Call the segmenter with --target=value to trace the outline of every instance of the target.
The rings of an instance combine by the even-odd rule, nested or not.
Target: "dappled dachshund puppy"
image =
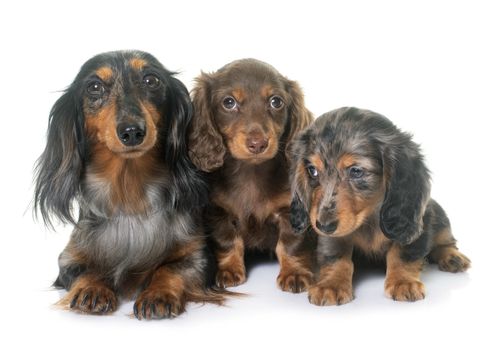
[[[441,270],[452,272],[465,271],[470,265],[469,259],[457,250],[456,241],[452,235],[449,220],[440,205],[430,198],[430,177],[418,145],[413,142],[410,135],[399,130],[385,117],[370,111],[353,108],[342,108],[323,115],[316,120],[313,125],[300,134],[293,146],[292,180],[293,184],[293,201],[291,207],[291,218],[294,229],[307,235],[318,234],[318,245],[316,252],[319,270],[317,279],[308,292],[310,302],[317,305],[343,304],[353,300],[352,278],[353,274],[353,249],[373,259],[385,258],[386,266],[385,294],[394,300],[413,301],[425,298],[425,288],[420,279],[420,272],[425,259],[437,263]]]
[[[245,249],[265,251],[276,251],[281,267],[278,283],[282,290],[286,288],[299,265],[293,257],[286,255],[285,251],[290,249],[291,240],[294,234],[289,221],[290,191],[287,161],[285,151],[295,134],[312,121],[311,113],[305,108],[303,94],[297,83],[284,77],[270,65],[254,59],[241,59],[228,64],[212,74],[202,73],[196,80],[196,85],[192,93],[194,116],[190,133],[190,158],[202,170],[209,173],[210,192],[210,205],[206,211],[206,225],[211,235],[218,264],[216,282],[218,286],[227,287],[239,285],[246,280],[244,257]],[[297,274],[305,276],[300,288],[304,289],[308,285],[311,272],[305,269]]]
[[[35,205],[50,226],[52,216],[75,226],[69,242],[59,258],[60,273],[54,285],[69,290],[59,303],[82,313],[105,314],[116,310],[119,297],[136,297],[134,312],[137,319],[171,318],[183,312],[188,301],[209,301],[219,303],[223,300],[221,294],[207,289],[205,285],[205,260],[203,233],[199,224],[200,207],[206,198],[206,187],[187,155],[186,132],[192,117],[192,107],[186,87],[148,53],[135,51],[122,51],[100,54],[86,62],[73,82],[51,109],[46,148],[37,163]],[[72,209],[74,201],[80,206],[78,218],[73,216]]]

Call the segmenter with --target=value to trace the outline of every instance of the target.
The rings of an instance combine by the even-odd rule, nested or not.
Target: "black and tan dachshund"
[[[188,157],[186,135],[192,116],[192,106],[187,89],[178,79],[150,54],[136,51],[119,51],[97,55],[86,62],[73,82],[53,106],[50,116],[46,148],[38,161],[35,195],[36,208],[49,226],[53,217],[75,226],[67,246],[59,257],[60,274],[54,285],[69,290],[59,304],[83,313],[104,314],[117,310],[119,297],[136,297],[134,312],[137,319],[170,318],[183,312],[188,301],[206,301],[222,303],[223,295],[206,287],[206,260],[204,236],[200,219],[201,208],[207,197],[206,186]],[[78,204],[79,216],[73,216],[73,203]]]

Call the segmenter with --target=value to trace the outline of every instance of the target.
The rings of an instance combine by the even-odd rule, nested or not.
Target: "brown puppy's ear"
[[[299,132],[309,125],[310,125],[313,120],[313,117],[310,111],[305,107],[304,102],[304,96],[300,86],[296,81],[286,80],[286,89],[291,97],[291,103],[289,107],[289,117],[286,140],[287,149],[295,136]]]
[[[430,191],[430,178],[429,173],[425,165],[418,146],[410,140],[410,136],[403,133],[397,136],[404,139],[404,142],[398,142],[388,145],[383,155],[384,174],[386,179],[386,191],[380,214],[380,227],[385,236],[402,244],[408,244],[416,240],[422,234],[423,217],[429,197]]]
[[[203,73],[196,80],[196,85],[192,92],[192,100],[194,109],[194,113],[189,133],[189,156],[193,163],[201,170],[206,172],[210,172],[215,170],[223,165],[224,157],[226,150],[223,140],[214,122],[211,102],[211,92],[210,90],[211,76]]]

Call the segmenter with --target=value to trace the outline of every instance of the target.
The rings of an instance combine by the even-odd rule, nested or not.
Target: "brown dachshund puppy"
[[[276,251],[280,264],[279,286],[284,290],[300,291],[306,289],[311,279],[311,272],[300,264],[295,252],[287,256],[285,251],[290,251],[291,241],[300,239],[293,234],[289,220],[290,190],[286,149],[296,133],[308,125],[312,120],[311,113],[305,108],[303,95],[297,83],[284,77],[270,65],[253,59],[243,59],[228,64],[216,72],[199,76],[192,97],[195,110],[190,137],[190,158],[202,170],[209,173],[210,195],[210,205],[205,214],[206,223],[211,234],[218,265],[216,284],[222,287],[235,286],[245,282],[244,249]]]
[[[291,207],[291,221],[295,230],[308,236],[318,234],[318,244],[316,254],[319,269],[316,283],[310,287],[308,292],[310,302],[317,305],[330,305],[347,303],[353,299],[352,279],[353,271],[352,255],[354,250],[374,259],[385,259],[387,268],[385,284],[385,294],[394,300],[413,301],[425,298],[425,288],[419,277],[425,259],[438,263],[440,270],[452,272],[465,271],[470,265],[469,259],[458,251],[446,213],[430,196],[430,178],[418,146],[411,140],[411,136],[398,130],[387,118],[370,111],[353,108],[342,108],[320,116],[311,126],[301,133],[293,144],[292,180],[293,186],[293,201]]]
[[[50,224],[52,215],[66,223],[72,223],[74,228],[70,241],[59,257],[60,272],[55,285],[68,291],[59,304],[76,311],[94,314],[105,314],[116,311],[120,297],[135,297],[134,314],[139,319],[172,318],[183,312],[188,301],[208,301],[221,303],[224,296],[207,288],[205,242],[200,217],[206,197],[206,184],[188,157],[186,132],[192,117],[192,105],[186,88],[178,79],[150,54],[137,51],[118,51],[97,55],[86,62],[73,82],[52,108],[48,130],[47,145],[37,164],[35,202],[45,221]],[[74,218],[72,210],[74,202],[78,203],[79,215]]]

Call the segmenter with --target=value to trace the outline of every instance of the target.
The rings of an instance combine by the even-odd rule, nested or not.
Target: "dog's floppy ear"
[[[309,200],[309,194],[311,193],[311,189],[306,180],[306,173],[305,166],[303,165],[301,156],[302,152],[301,145],[303,141],[296,139],[295,140],[290,148],[289,157],[291,165],[290,175],[291,177],[290,181],[292,186],[292,199],[290,207],[290,222],[295,233],[304,233],[310,224],[309,219],[308,209],[310,205]]]
[[[73,85],[55,102],[50,113],[46,148],[36,163],[35,174],[35,182],[34,209],[36,214],[40,212],[45,223],[52,227],[51,215],[53,215],[63,223],[76,223],[72,211],[72,202],[80,192],[80,181],[83,170],[86,144],[84,133],[84,122],[82,110]]]
[[[384,176],[386,180],[386,191],[380,214],[380,227],[385,236],[404,244],[409,244],[418,238],[422,232],[423,218],[430,192],[430,178],[428,170],[425,165],[418,146],[410,140],[410,135],[401,133],[397,136],[400,140],[396,142],[392,142],[386,146],[383,155]]]
[[[199,169],[206,172],[210,172],[222,166],[224,161],[224,157],[226,150],[222,137],[217,129],[213,116],[210,86],[211,76],[203,73],[196,80],[196,85],[192,92],[192,97],[194,109],[194,114],[191,129],[189,133],[189,154],[192,161]]]
[[[309,219],[307,210],[305,205],[300,198],[300,197],[296,191],[293,194],[292,201],[290,207],[290,219],[291,225],[295,233],[304,233],[309,225]]]
[[[187,131],[190,125],[192,119],[193,109],[188,91],[184,84],[172,75],[169,80],[166,93],[167,101],[165,115],[170,117],[170,122],[167,126],[166,149],[166,160],[169,165],[172,166],[178,161],[187,156]]]
[[[304,96],[300,86],[296,81],[288,80],[286,82],[286,89],[291,97],[291,103],[289,107],[289,116],[287,132],[286,138],[287,150],[294,138],[297,134],[299,132],[309,125],[310,125],[313,120],[313,117],[310,111],[305,107],[304,100]]]
[[[187,134],[191,124],[193,115],[193,108],[188,91],[184,84],[179,80],[171,76],[166,93],[167,101],[165,115],[169,117],[170,122],[167,126],[167,133],[165,152],[166,162],[175,175],[171,178],[175,183],[174,189],[177,191],[177,195],[171,197],[175,208],[192,210],[190,209],[200,205],[205,201],[206,195],[206,188],[205,184],[192,163],[188,155],[187,138]]]

